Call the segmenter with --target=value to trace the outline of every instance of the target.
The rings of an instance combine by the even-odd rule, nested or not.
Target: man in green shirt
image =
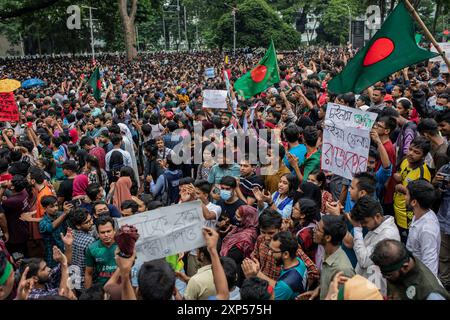
[[[85,258],[86,263],[85,278],[85,288],[87,289],[91,287],[93,283],[97,283],[104,285],[116,270],[115,251],[117,245],[114,240],[115,232],[113,219],[109,216],[105,215],[98,218],[96,222],[96,226],[99,237],[99,240],[95,241],[87,248]]]
[[[355,272],[349,259],[341,247],[341,243],[347,232],[346,224],[342,216],[324,215],[321,220],[316,226],[314,232],[314,242],[323,246],[325,251],[324,260],[320,272],[320,284],[315,290],[306,292],[298,297],[301,299],[308,299],[312,300],[316,298],[320,295],[320,300],[324,300],[327,295],[330,283],[337,272],[342,271],[343,275],[350,278],[354,276]]]

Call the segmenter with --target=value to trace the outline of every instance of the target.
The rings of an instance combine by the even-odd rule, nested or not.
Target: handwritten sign
[[[375,113],[368,112],[328,102],[323,136],[322,157],[322,169],[329,171],[348,179],[352,179],[355,173],[366,171],[368,156],[370,145],[370,131],[373,126],[377,116]]]
[[[215,72],[214,68],[210,67],[211,68],[206,68],[205,71],[205,77],[208,78],[214,78],[215,76]]]
[[[119,227],[125,224],[133,225],[137,228],[140,236],[136,244],[136,248],[137,264],[139,265],[147,261],[163,258],[167,256],[201,247],[205,245],[202,233],[202,229],[204,222],[200,201],[192,201],[153,210],[123,218],[117,219]]]
[[[0,80],[0,93],[5,93],[12,92],[17,89],[20,88],[21,84],[19,81],[12,79],[3,79],[5,80]]]
[[[17,121],[19,120],[19,116],[18,107],[15,100],[14,96],[15,95],[11,92],[7,93],[0,93],[0,121]]]
[[[204,90],[203,93],[203,108],[225,109],[227,108],[226,98],[227,98],[228,91],[226,90]]]

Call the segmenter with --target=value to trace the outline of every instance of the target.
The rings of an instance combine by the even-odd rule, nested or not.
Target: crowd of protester
[[[20,115],[19,121],[0,123],[0,299],[159,300],[270,300],[343,300],[372,299],[437,300],[450,299],[450,147],[450,77],[432,62],[420,63],[400,71],[358,94],[350,93],[336,95],[327,90],[327,82],[340,72],[355,52],[343,48],[315,48],[297,52],[286,52],[279,58],[280,82],[249,100],[240,99],[232,89],[227,109],[203,109],[203,90],[208,89],[226,89],[223,72],[228,72],[231,85],[258,62],[262,55],[241,53],[224,64],[224,54],[216,51],[193,53],[162,53],[139,56],[133,63],[118,55],[98,56],[94,66],[89,58],[0,59],[0,79],[41,78],[47,85],[14,91]],[[118,229],[117,219],[171,205],[200,199],[205,226],[203,233],[206,246],[135,266],[135,254],[128,258],[119,255],[114,236]],[[366,172],[359,172],[350,180],[321,169],[322,136],[328,101],[374,113],[378,116],[370,134],[371,142]],[[200,136],[202,156],[200,163],[179,163],[175,161],[177,146],[194,140],[193,129],[218,129],[220,137]],[[253,162],[246,148],[222,143],[222,138],[238,130],[249,131],[257,145],[270,145],[267,158]],[[96,101],[87,82],[96,67],[101,69],[102,97]],[[215,77],[205,78],[205,68],[215,68]],[[272,150],[276,132],[280,132],[277,151]],[[264,128],[272,134],[258,136]]]

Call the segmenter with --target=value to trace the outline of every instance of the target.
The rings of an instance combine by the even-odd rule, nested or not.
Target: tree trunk
[[[436,28],[438,19],[440,15],[443,3],[441,2],[443,1],[437,1],[436,8],[436,10],[434,18],[432,27],[432,31],[431,31],[433,35],[436,33]]]
[[[136,45],[135,24],[134,25],[137,8],[137,0],[132,0],[131,11],[132,12],[128,13],[128,0],[118,0],[120,16],[122,21],[123,27],[124,36],[128,61],[133,60],[137,55]]]

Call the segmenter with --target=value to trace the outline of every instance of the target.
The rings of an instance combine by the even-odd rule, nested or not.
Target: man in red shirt
[[[390,135],[396,128],[397,124],[395,118],[387,116],[383,116],[375,123],[374,128],[377,132],[379,137],[388,155],[390,161],[393,165],[391,177],[388,180],[384,190],[382,203],[383,207],[384,213],[389,215],[393,215],[393,197],[395,185],[396,183],[392,177],[396,171],[395,162],[396,164],[396,151],[394,145],[390,139]],[[376,166],[375,170],[378,170],[381,165],[381,161],[379,160]]]
[[[106,165],[105,159],[105,155],[106,157],[105,151],[102,147],[96,146],[94,145],[94,141],[92,138],[84,136],[80,141],[80,147],[84,149],[89,152],[89,154],[95,157],[99,160],[100,167],[105,170],[105,163]]]

